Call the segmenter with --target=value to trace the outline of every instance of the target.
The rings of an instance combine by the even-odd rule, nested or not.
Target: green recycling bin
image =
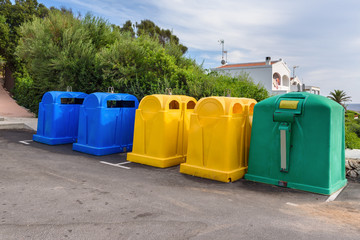
[[[341,105],[325,97],[305,92],[293,92],[269,98],[255,105],[251,137],[248,171],[244,179],[312,192],[329,195],[346,185],[347,181],[345,175],[345,154],[344,109]]]

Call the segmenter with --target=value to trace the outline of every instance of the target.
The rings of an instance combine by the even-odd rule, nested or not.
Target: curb
[[[9,123],[10,122],[3,123],[5,122],[0,122],[0,130],[7,129],[12,129],[25,130],[23,129],[28,130],[35,130],[24,123],[19,123],[15,122]]]

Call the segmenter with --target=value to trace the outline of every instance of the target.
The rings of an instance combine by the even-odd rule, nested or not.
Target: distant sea
[[[347,105],[346,103],[347,110],[351,110],[353,111],[360,112],[360,103],[348,103]]]

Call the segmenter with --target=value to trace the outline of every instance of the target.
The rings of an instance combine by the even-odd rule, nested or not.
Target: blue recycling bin
[[[73,92],[51,91],[44,94],[42,100],[39,104],[38,120],[37,133],[33,135],[33,141],[44,143],[49,145],[66,144],[75,142],[77,138],[79,115],[79,109],[83,102],[87,94],[80,92]]]
[[[73,143],[73,150],[99,156],[122,152],[132,151],[134,125],[135,119],[135,112],[138,107],[139,102],[135,96],[129,94],[111,93],[92,93],[85,98],[84,103],[80,109],[78,139],[77,143]]]

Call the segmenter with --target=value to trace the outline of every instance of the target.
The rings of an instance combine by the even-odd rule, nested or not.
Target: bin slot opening
[[[233,114],[241,114],[243,112],[243,108],[240,103],[236,103],[235,105],[234,103],[233,110]]]
[[[252,114],[253,114],[254,110],[255,103],[252,103],[249,108],[249,113]]]
[[[196,104],[195,103],[194,101],[189,101],[187,104],[187,109],[194,109]]]
[[[135,101],[131,101],[115,100],[108,100],[107,103],[107,108],[134,108],[135,106]]]
[[[177,100],[172,100],[169,104],[169,109],[179,109],[179,102],[175,101]]]
[[[79,105],[83,104],[84,98],[61,98],[61,104],[81,104]]]

